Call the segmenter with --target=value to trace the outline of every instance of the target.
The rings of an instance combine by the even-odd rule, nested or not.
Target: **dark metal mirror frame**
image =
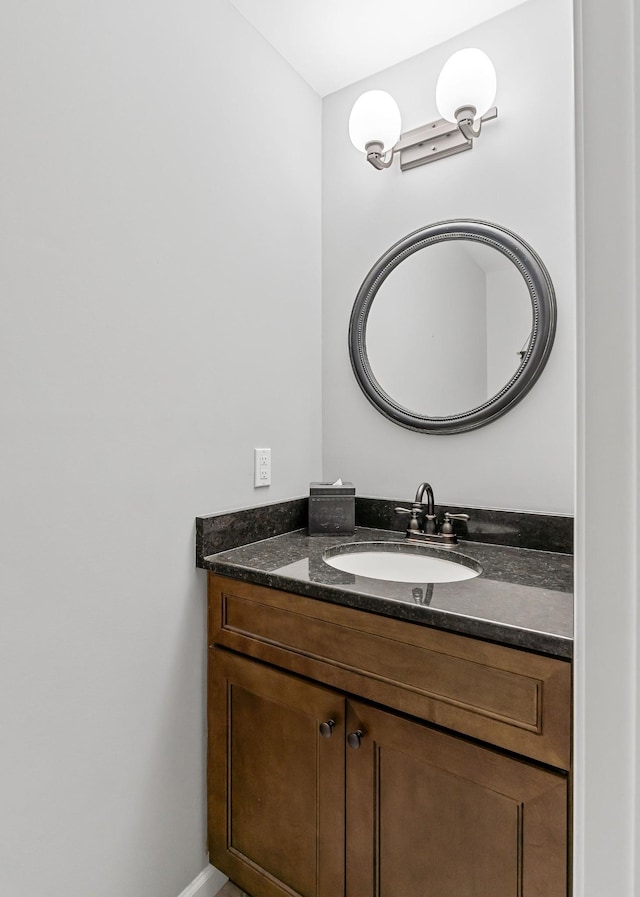
[[[357,382],[370,402],[387,418],[409,429],[430,434],[453,434],[484,426],[510,410],[531,388],[542,372],[552,347],[556,324],[556,306],[554,290],[548,271],[534,250],[516,234],[498,225],[478,220],[449,220],[426,226],[406,236],[390,248],[375,264],[360,287],[352,311],[349,330],[349,349],[351,362]],[[444,417],[430,417],[405,408],[386,393],[374,376],[369,363],[366,346],[367,321],[372,304],[381,286],[392,271],[413,253],[430,245],[449,240],[471,240],[488,245],[501,252],[516,266],[524,278],[532,303],[533,325],[528,347],[515,374],[501,390],[482,404],[466,412]],[[419,372],[428,368],[428,358],[422,359],[407,359],[407,368],[414,364]],[[447,372],[434,370],[428,376],[445,377]],[[455,376],[455,359],[452,359],[451,370]],[[395,351],[402,351],[399,345]]]

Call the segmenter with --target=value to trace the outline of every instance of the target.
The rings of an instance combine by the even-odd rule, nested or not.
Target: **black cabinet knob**
[[[353,749],[358,749],[361,747],[362,739],[364,732],[360,729],[355,731],[348,734],[347,741],[349,746]]]
[[[320,734],[325,738],[330,738],[332,735],[333,729],[335,725],[335,721],[332,719],[321,723],[319,727]]]

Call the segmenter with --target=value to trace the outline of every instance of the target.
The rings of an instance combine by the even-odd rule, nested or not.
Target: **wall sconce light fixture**
[[[353,106],[349,121],[349,135],[355,147],[366,154],[367,159],[378,171],[390,167],[396,154],[400,153],[400,170],[406,170],[472,148],[474,139],[480,135],[482,123],[497,117],[497,108],[492,105],[496,91],[496,73],[490,58],[481,50],[469,48],[457,52],[448,59],[440,73],[436,87],[436,104],[442,118],[401,134],[401,116],[396,102],[387,92],[379,90],[369,91],[361,95]]]

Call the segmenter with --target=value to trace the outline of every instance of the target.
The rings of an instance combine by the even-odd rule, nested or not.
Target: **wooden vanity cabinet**
[[[570,728],[570,667],[568,663],[421,627],[209,574],[209,846],[211,862],[254,897],[534,897],[568,897],[568,767]],[[512,728],[539,740],[534,752],[543,763],[504,748]],[[423,682],[406,666],[402,651],[408,645],[421,652],[430,677]],[[472,732],[484,718],[493,743]],[[442,725],[442,718],[460,721],[458,730]],[[324,632],[327,651],[319,651],[318,634]]]

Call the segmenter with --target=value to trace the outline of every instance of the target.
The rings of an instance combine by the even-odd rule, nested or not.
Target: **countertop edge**
[[[257,569],[218,560],[215,555],[202,558],[202,570],[246,582],[353,608],[382,616],[392,617],[432,628],[509,646],[570,661],[573,657],[573,639],[564,636],[513,626],[495,621],[453,613],[440,609],[417,607],[390,599],[368,596],[363,593],[343,590],[335,586],[308,582]]]

